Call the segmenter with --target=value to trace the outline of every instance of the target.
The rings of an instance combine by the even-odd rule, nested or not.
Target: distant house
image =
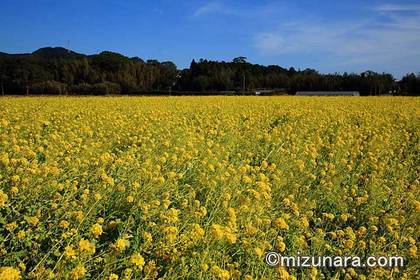
[[[276,95],[285,94],[286,90],[287,89],[255,89],[254,91],[255,95]]]
[[[359,92],[357,91],[299,91],[295,93],[298,96],[360,96]]]

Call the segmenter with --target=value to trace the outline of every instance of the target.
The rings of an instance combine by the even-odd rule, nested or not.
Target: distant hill
[[[146,63],[138,57],[130,58],[118,53],[108,51],[104,51],[98,54],[88,55],[78,53],[62,47],[45,47],[31,53],[11,54],[0,52],[0,94],[62,94],[66,93],[77,94],[94,94],[150,92],[163,90],[168,92],[173,87],[176,81],[177,70],[176,65],[171,62],[159,62],[155,60]]]
[[[5,57],[13,57],[16,56],[14,57],[22,56],[26,56],[30,54],[12,54],[1,52],[0,53],[0,58]]]
[[[31,53],[24,53],[12,54],[1,52],[0,53],[0,58],[11,58],[15,57],[24,58],[32,58],[48,60],[61,59],[77,59],[82,58],[87,56],[70,50],[68,50],[62,47],[44,47],[46,48],[41,48]]]
[[[80,58],[85,57],[85,55],[77,53],[73,51],[60,47],[47,47],[45,48],[41,48],[33,52],[32,55],[33,56],[44,59],[76,59]]]

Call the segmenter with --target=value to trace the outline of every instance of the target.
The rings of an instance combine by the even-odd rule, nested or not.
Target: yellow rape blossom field
[[[0,279],[389,279],[419,279],[420,169],[419,115],[420,99],[405,97],[83,97],[40,97],[20,98],[0,97]],[[368,256],[403,256],[407,264],[401,268],[354,268],[322,269],[272,268],[263,261],[266,251],[276,251],[282,254]]]

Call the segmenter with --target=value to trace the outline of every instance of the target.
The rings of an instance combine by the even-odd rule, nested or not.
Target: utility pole
[[[243,75],[243,92],[245,92],[246,86],[246,77],[244,73]]]

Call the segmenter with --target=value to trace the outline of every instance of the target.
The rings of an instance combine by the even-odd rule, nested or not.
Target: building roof
[[[299,91],[295,93],[297,94],[295,95],[306,96],[360,96],[359,92],[357,91]]]

